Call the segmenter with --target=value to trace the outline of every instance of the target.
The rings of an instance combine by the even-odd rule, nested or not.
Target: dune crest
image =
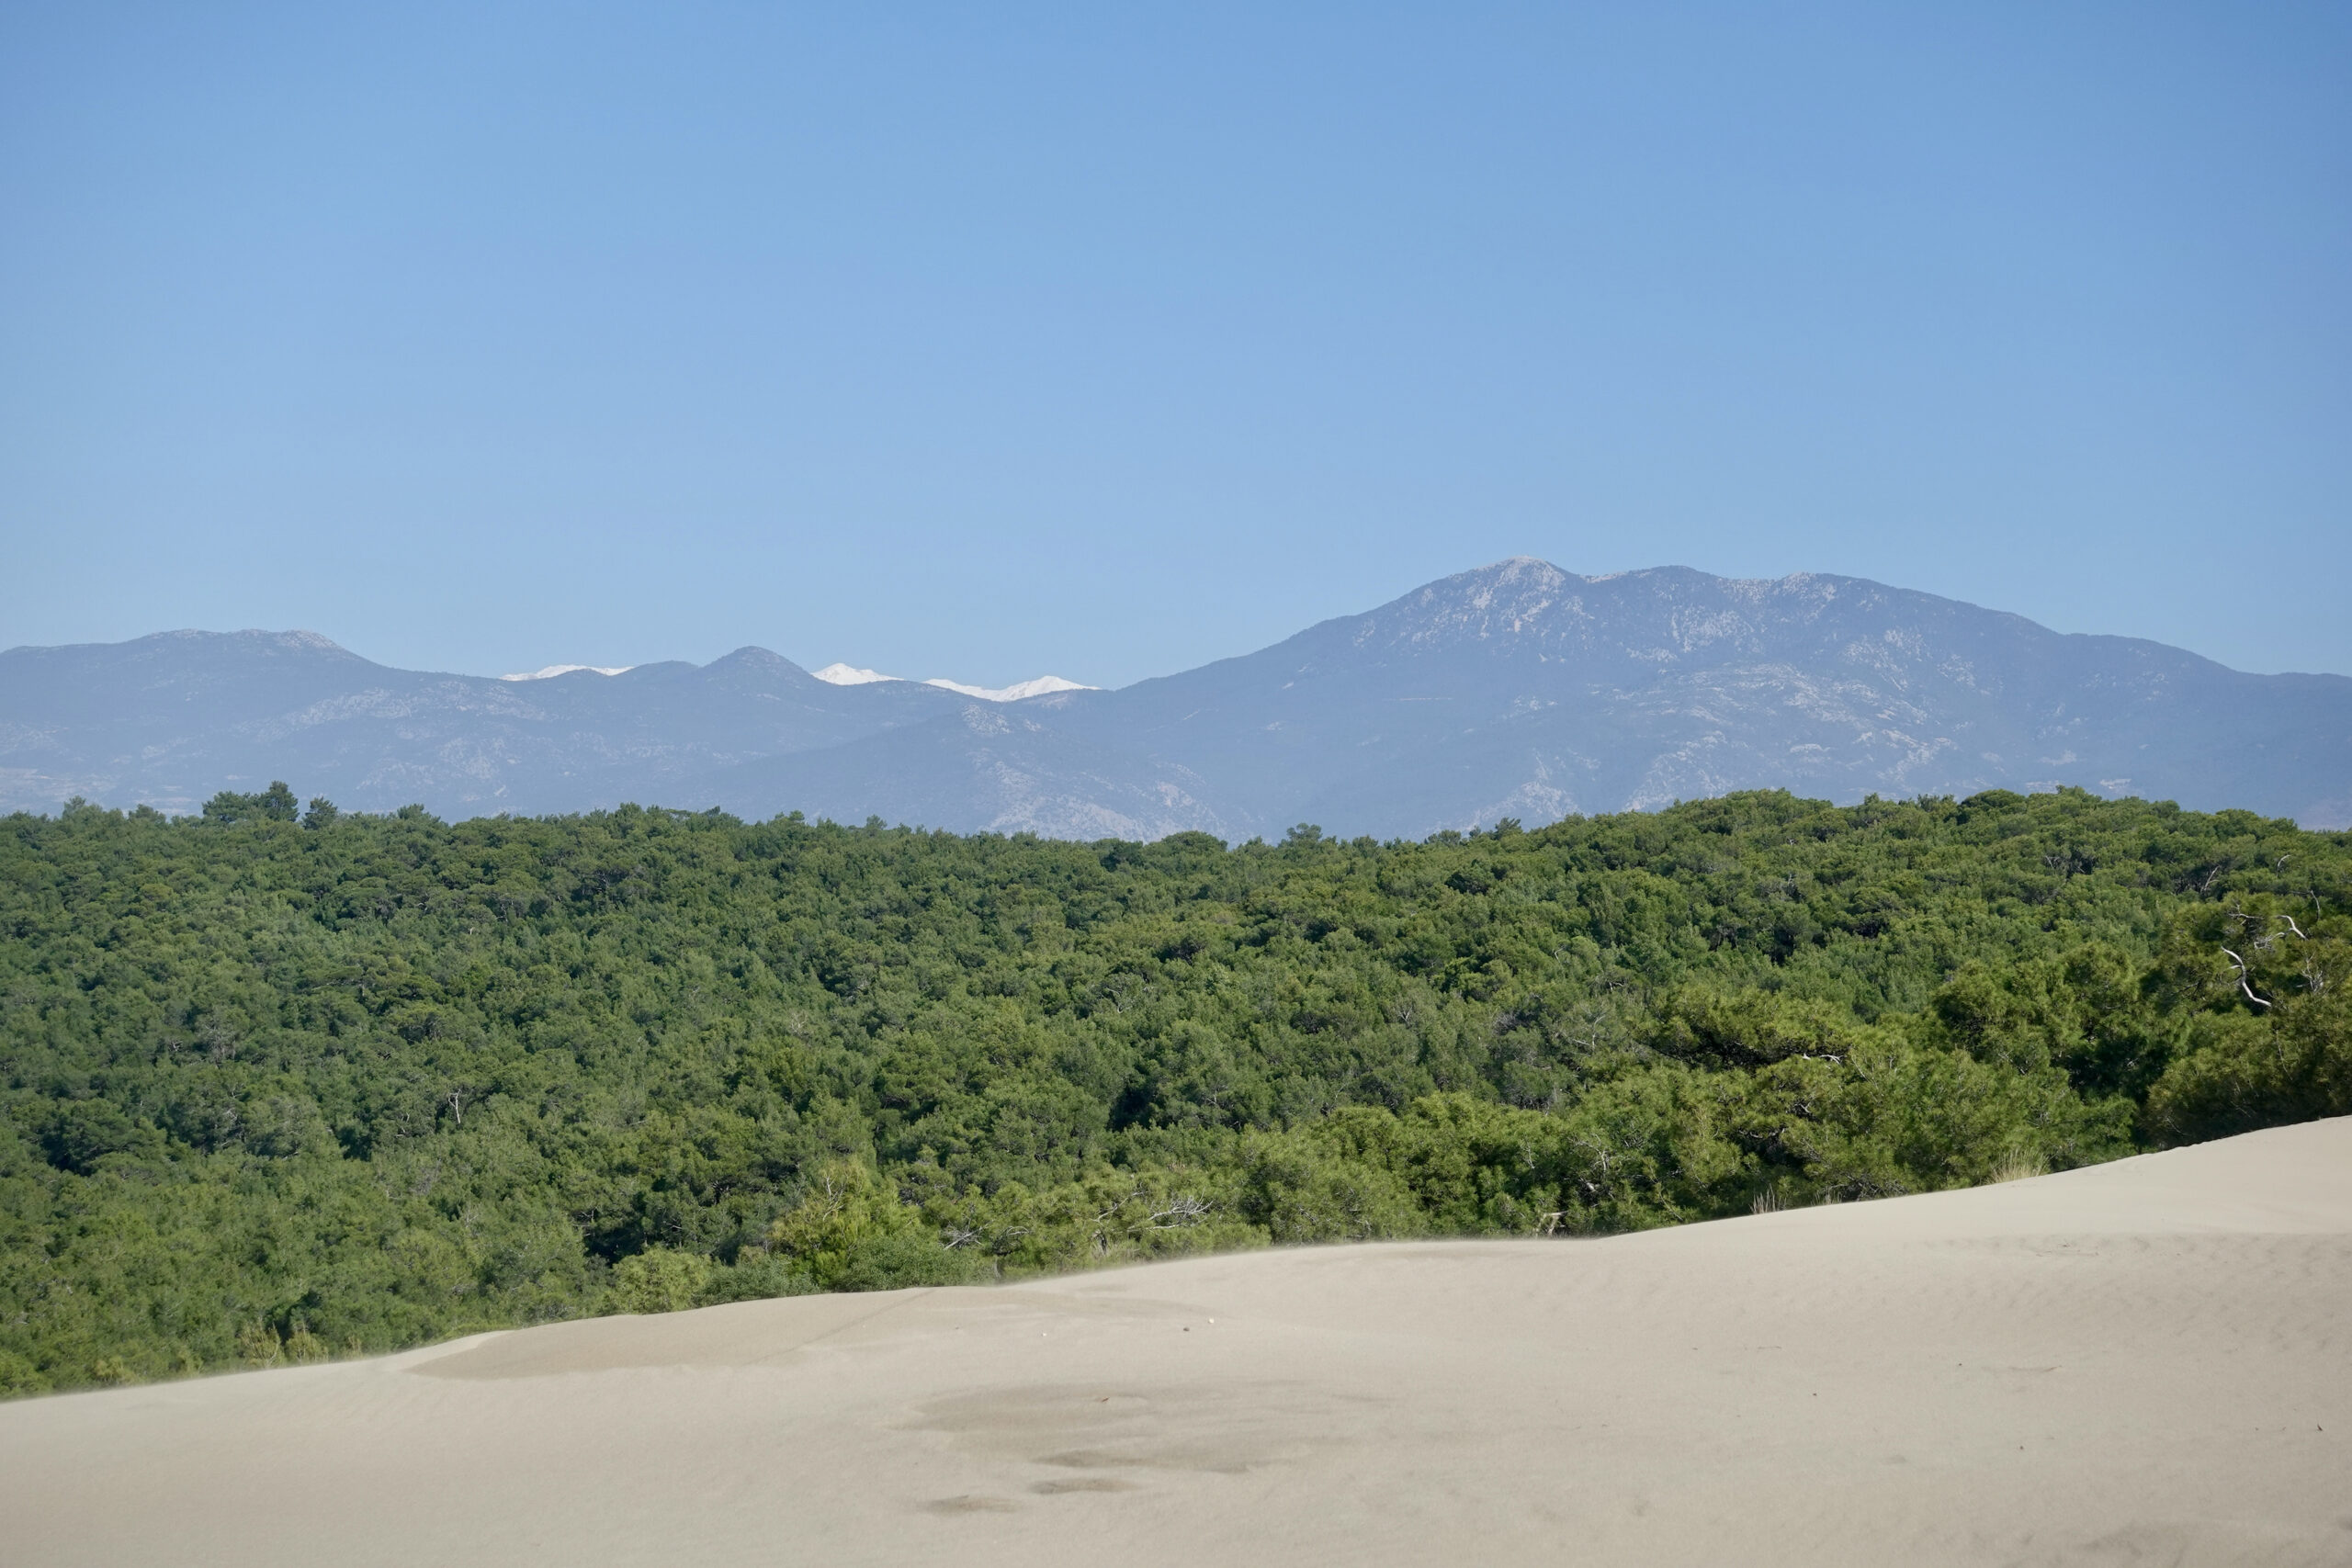
[[[798,1298],[491,1335],[387,1359],[36,1400],[0,1408],[0,1563],[591,1563],[1806,1562],[2343,1562],[2352,1556],[2352,1118],[2306,1124],[1994,1188],[1752,1217],[1595,1241],[1394,1244],[1226,1256],[1009,1286]]]

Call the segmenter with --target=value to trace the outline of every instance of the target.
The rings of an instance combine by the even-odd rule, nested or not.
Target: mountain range
[[[2311,829],[2352,827],[2352,677],[2245,673],[2145,639],[2058,634],[2018,616],[1854,578],[1817,574],[1736,581],[1678,567],[1587,578],[1522,557],[1435,581],[1367,613],[1329,620],[1257,652],[1106,692],[1050,679],[997,691],[882,677],[838,664],[815,674],[766,649],[746,647],[702,667],[677,661],[511,679],[401,671],[374,663],[312,632],[171,632],[124,642],[0,652],[0,809],[51,810],[70,796],[187,813],[218,790],[253,791],[275,777],[356,810],[418,803],[445,817],[577,811],[630,801],[763,817],[780,812],[1065,837],[1150,839],[1190,829],[1241,840],[1311,821],[1336,834],[1397,836],[1662,805],[1742,788],[1777,787],[1837,800],[2058,786],[2291,817]]]

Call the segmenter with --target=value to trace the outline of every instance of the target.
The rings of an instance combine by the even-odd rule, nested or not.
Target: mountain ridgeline
[[[2146,640],[2055,634],[2019,617],[1854,579],[1819,575],[1740,581],[1675,568],[1588,579],[1523,558],[1437,581],[1369,613],[1329,621],[1259,652],[1114,691],[1071,691],[995,704],[910,681],[831,685],[765,649],[743,649],[704,667],[670,663],[522,682],[388,670],[309,633],[164,634],[124,644],[14,649],[0,655],[0,807],[50,811],[70,797],[190,813],[213,795],[292,778],[351,808],[382,811],[414,802],[443,817],[581,811],[636,801],[763,818],[782,813],[1086,840],[1204,831],[1229,840],[1276,836],[1303,819],[1344,836],[1397,837],[1659,806],[1744,789],[1781,788],[1838,801],[2075,787],[2209,809],[2238,807],[2321,828],[2352,825],[2352,679],[2333,675],[2252,675]]]
[[[1566,1235],[1961,1186],[2352,1109],[2352,840],[2274,819],[2059,792],[1835,807],[1771,793],[1417,842],[1337,841],[1309,829],[1231,849],[1203,834],[1086,843],[638,809],[542,819],[341,814],[282,787],[216,799],[202,818],[78,807],[0,819],[0,1385],[24,1392],[394,1348],[473,1329],[816,1290],[973,1280],[1226,1247],[1421,1235]]]

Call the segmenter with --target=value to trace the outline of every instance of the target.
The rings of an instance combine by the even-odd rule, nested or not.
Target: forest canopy
[[[1276,844],[1075,842],[639,809],[543,820],[351,815],[277,784],[181,819],[85,806],[0,822],[0,1391],[19,1393],[397,1348],[481,1328],[806,1291],[969,1280],[1216,1247],[1427,1235],[1579,1235],[1978,1183],[2352,1109],[2352,840],[2252,816],[2061,793],[1828,806],[1774,793],[1411,842],[1337,841],[1305,825]]]

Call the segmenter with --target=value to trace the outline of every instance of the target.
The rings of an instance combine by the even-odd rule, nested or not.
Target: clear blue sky
[[[1731,575],[1849,572],[2021,612],[2057,627],[2155,637],[2253,670],[2352,668],[2352,6],[2090,5],[775,7],[770,5],[126,6],[18,0],[0,24],[0,645],[119,639],[165,627],[309,626],[388,663],[478,671],[714,656],[738,645],[992,683],[1049,671],[1111,684],[1241,651],[1478,562],[1524,552],[1586,572],[1678,562]]]

